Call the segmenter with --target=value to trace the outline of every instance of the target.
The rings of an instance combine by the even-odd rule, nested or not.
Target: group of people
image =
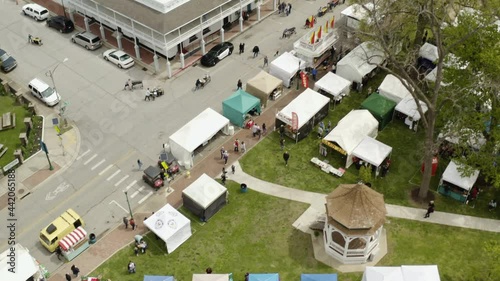
[[[146,241],[142,239],[141,240],[141,241],[135,243],[134,252],[137,257],[139,254],[139,252],[143,254],[145,254],[148,247],[148,245]]]
[[[71,270],[72,272],[74,277],[78,277],[80,271],[79,268],[74,265],[71,266]],[[65,276],[66,281],[71,281],[72,279],[71,275],[67,273]]]
[[[282,2],[278,4],[278,14],[285,14],[283,15],[287,16],[291,13],[292,7],[291,3],[288,3]]]
[[[123,217],[123,222],[125,226],[126,229],[128,229],[129,223],[132,228],[132,230],[135,230],[136,228],[136,224],[133,218],[128,219],[127,217]]]
[[[251,128],[253,137],[258,137],[259,140],[261,136],[266,134],[267,132],[267,128],[265,123],[262,124],[262,127],[260,126],[256,123],[255,122]]]
[[[328,121],[328,125],[325,129],[325,125],[323,121],[321,121],[318,125],[318,138],[322,138],[326,136],[331,130],[331,121]]]
[[[159,96],[163,95],[163,91],[159,89],[153,89],[151,92],[150,88],[147,88],[146,93],[145,91],[145,96],[144,101],[148,100],[149,102],[152,98],[153,102],[155,99],[155,97],[159,97]]]

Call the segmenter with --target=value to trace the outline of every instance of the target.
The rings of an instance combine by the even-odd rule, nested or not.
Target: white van
[[[22,7],[23,14],[31,17],[39,21],[45,20],[47,19],[49,15],[49,11],[47,9],[40,5],[36,4],[27,4]]]
[[[61,99],[59,94],[51,87],[47,84],[41,80],[37,78],[31,80],[28,86],[32,94],[43,102],[47,105],[50,106],[54,106],[58,104],[60,100]]]

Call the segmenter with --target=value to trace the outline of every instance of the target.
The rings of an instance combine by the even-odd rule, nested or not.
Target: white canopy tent
[[[331,95],[333,99],[337,101],[342,99],[342,97],[349,95],[352,82],[346,79],[331,72],[329,72],[314,84],[314,90],[317,91],[322,90],[327,93]]]
[[[410,93],[407,88],[403,85],[402,81],[392,74],[388,74],[384,79],[378,89],[379,94],[397,103],[401,102],[404,98],[410,95]]]
[[[287,87],[290,87],[290,81],[296,74],[299,69],[305,69],[306,65],[305,61],[296,57],[292,54],[288,52],[285,52],[277,58],[271,62],[269,72],[272,75],[282,80],[284,85]]]
[[[146,226],[166,243],[168,253],[171,253],[187,240],[192,235],[190,223],[190,220],[183,215],[169,204],[166,205],[149,217],[143,222]]]
[[[208,274],[204,273],[206,274],[193,274],[193,276],[192,281],[229,281],[230,279],[230,275],[228,274]]]
[[[31,256],[28,250],[20,244],[16,244],[15,259],[15,274],[8,269],[12,267],[8,263],[12,259],[7,255],[11,254],[10,250],[7,250],[0,254],[0,280],[11,281],[25,281],[32,277],[36,280],[41,276],[40,268],[34,257]]]
[[[196,148],[207,143],[208,141],[220,131],[228,135],[229,124],[230,120],[210,108],[207,108],[197,116],[169,137],[169,144],[172,154],[177,160],[179,164],[187,168],[191,168],[193,165],[193,154]]]
[[[226,200],[227,188],[222,185],[215,180],[204,173],[201,176],[182,191],[183,202],[184,207],[188,209],[196,215],[203,219],[205,221],[211,217],[226,204]]]
[[[395,266],[391,267],[378,267],[366,266],[363,276],[362,281],[440,281],[439,271],[438,270],[437,265],[414,265],[408,266],[404,265],[400,267]]]
[[[410,117],[414,120],[420,120],[421,118],[420,114],[417,108],[417,105],[414,98],[411,96],[407,96],[396,105],[395,110],[406,115]],[[424,114],[426,113],[428,109],[427,105],[423,102],[419,100],[420,105],[422,110]]]
[[[346,18],[346,23],[347,27],[355,29],[358,29],[361,21],[366,20],[371,23],[367,10],[372,11],[374,7],[373,3],[366,3],[365,5],[366,9],[360,5],[358,4],[354,4],[349,6],[342,11],[341,10],[341,15]]]
[[[438,52],[437,46],[434,45],[429,43],[425,43],[420,49],[419,52],[419,56],[432,62],[433,62],[437,61],[439,57]]]
[[[309,88],[308,87],[305,91],[298,96],[279,112],[276,114],[276,118],[280,120],[288,125],[292,125],[292,112],[297,113],[298,119],[298,127],[299,129],[313,117],[320,110],[330,101],[328,98]]]
[[[364,42],[356,47],[338,62],[336,68],[336,74],[350,81],[359,83],[363,83],[363,78],[374,70],[378,65],[382,64],[385,60],[385,56],[383,52],[377,47],[376,43],[372,42]]]
[[[479,170],[475,170],[472,175],[468,176],[462,176],[460,171],[458,169],[458,164],[452,160],[448,165],[443,174],[441,180],[450,183],[463,189],[467,191],[470,191],[475,183],[479,175]]]
[[[368,110],[362,109],[364,110],[353,110],[340,120],[335,128],[323,139],[323,143],[328,142],[335,142],[345,153],[347,157],[346,162],[346,169],[352,164],[352,152],[366,136],[376,138],[378,131],[378,122]]]
[[[356,157],[364,160],[374,166],[379,167],[384,161],[392,152],[392,147],[389,146],[371,137],[367,136],[356,146],[356,148],[352,151],[352,155]]]

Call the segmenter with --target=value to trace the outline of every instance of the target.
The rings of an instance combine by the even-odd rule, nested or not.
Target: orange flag
[[[318,39],[320,39],[322,34],[322,25],[319,26],[318,34],[317,35]]]
[[[315,31],[313,31],[310,38],[310,44],[314,44],[315,42]]]
[[[335,20],[335,16],[332,16],[332,19],[330,25],[331,29],[335,28],[334,27]]]
[[[313,28],[314,26],[314,16],[311,16],[310,23],[310,28]]]
[[[324,31],[325,29],[325,33],[328,33],[329,20],[327,20],[325,26]]]

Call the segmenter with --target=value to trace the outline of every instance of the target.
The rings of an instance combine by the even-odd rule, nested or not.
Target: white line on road
[[[102,160],[92,167],[91,170],[94,170],[98,167],[103,163],[105,162],[105,159]]]
[[[129,212],[118,203],[114,200],[111,200],[109,204],[115,203],[113,204],[115,204],[119,207],[126,213],[127,213]]]
[[[76,160],[79,160],[83,157],[90,152],[90,149],[89,149],[83,153],[76,158]]]
[[[115,176],[122,171],[120,170],[116,170],[118,171],[115,171],[112,175],[107,178],[107,181],[109,181]]]
[[[85,162],[84,161],[84,165],[86,165],[93,160],[93,159],[97,157],[97,154],[95,154]]]
[[[115,187],[119,185],[120,184],[130,176],[128,175],[126,175],[121,179],[114,185]]]
[[[138,203],[141,204],[153,194],[153,191],[150,191],[149,193],[140,200],[139,201]]]
[[[111,164],[108,166],[100,172],[99,172],[98,176],[99,174],[99,176],[103,174],[113,166],[113,164]]]
[[[131,196],[131,198],[133,198],[139,194],[144,188],[144,186],[143,186],[138,189],[140,190],[135,191]]]
[[[128,191],[133,185],[137,183],[137,180],[135,180],[129,184],[125,189],[125,191]]]

